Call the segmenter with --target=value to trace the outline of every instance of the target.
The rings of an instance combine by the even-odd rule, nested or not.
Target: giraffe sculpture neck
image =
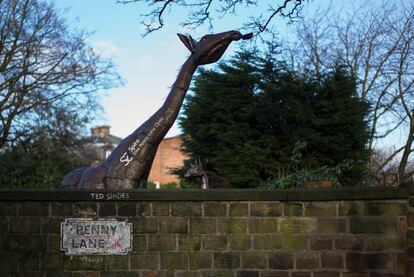
[[[209,182],[208,177],[206,172],[204,172],[202,177],[201,178],[201,189],[208,189],[209,187]]]
[[[185,97],[190,85],[192,77],[197,68],[191,55],[185,62],[181,68],[177,77],[166,99],[160,109],[151,116],[142,126],[137,129],[118,146],[110,155],[107,181],[108,187],[119,187],[120,182],[119,177],[121,172],[123,186],[127,187],[144,187],[146,184],[140,184],[140,180],[146,180],[149,173],[150,166],[157,150],[157,147],[176,120]],[[117,157],[124,157],[118,161]]]
[[[162,118],[165,120],[164,128],[165,134],[176,120],[186,94],[189,88],[193,75],[197,68],[193,61],[192,56],[190,56],[183,65],[180,70],[176,80],[172,86],[171,90],[166,99],[163,105],[154,115],[155,117]]]

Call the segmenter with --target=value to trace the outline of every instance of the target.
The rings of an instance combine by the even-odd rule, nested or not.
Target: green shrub
[[[341,185],[339,185],[338,177],[337,177],[339,169],[336,167],[334,168],[322,167],[315,170],[310,170],[302,169],[283,177],[271,180],[261,183],[259,187],[265,189],[284,189],[293,188],[297,187],[306,182],[313,181],[331,181],[332,185],[337,187]]]

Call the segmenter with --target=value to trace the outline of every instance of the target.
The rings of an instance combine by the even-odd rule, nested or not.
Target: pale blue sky
[[[116,4],[116,0],[55,0],[58,8],[66,11],[66,15],[76,28],[95,32],[89,37],[89,43],[101,54],[112,58],[125,82],[125,86],[109,90],[103,101],[105,112],[102,118],[96,121],[97,124],[111,124],[111,133],[124,138],[143,122],[159,108],[169,91],[169,87],[174,81],[178,70],[188,55],[188,51],[176,36],[177,32],[189,33],[198,38],[209,32],[207,25],[194,30],[183,29],[178,23],[186,14],[182,11],[176,10],[166,18],[166,27],[142,39],[143,28],[140,24],[139,14],[145,13],[145,6],[137,4]],[[216,22],[214,31],[218,32],[240,28],[249,15],[249,11],[243,10],[236,15],[230,16]],[[284,27],[285,19],[278,19],[279,33],[286,34],[290,31]],[[240,42],[235,42],[231,46],[223,58],[231,56],[232,52],[238,49]],[[173,136],[180,133],[176,123],[166,136]],[[331,2],[326,0],[318,0],[321,4]]]
[[[174,81],[178,70],[188,55],[188,51],[176,36],[177,32],[189,33],[198,38],[209,32],[207,28],[203,26],[194,31],[184,29],[177,24],[186,15],[181,11],[174,10],[166,19],[166,27],[142,39],[143,27],[139,24],[142,19],[138,16],[145,12],[145,6],[136,4],[116,4],[116,0],[55,0],[58,8],[67,11],[66,15],[73,23],[76,28],[95,32],[89,37],[89,42],[99,54],[112,58],[125,82],[125,86],[109,90],[103,100],[105,114],[94,123],[112,125],[111,131],[114,135],[125,137],[141,124],[159,108],[169,91],[169,87]],[[240,28],[248,16],[244,10],[236,16],[230,16],[216,22],[214,31],[219,32]],[[331,4],[340,10],[348,8],[351,4],[360,5],[364,0],[341,1],[321,0],[315,0],[305,5],[307,9],[311,13],[321,7],[326,7]],[[291,32],[285,19],[278,18],[276,22],[280,35],[285,37]],[[231,46],[223,58],[231,56],[234,51],[238,49],[240,42],[235,42]],[[180,134],[176,123],[167,135],[167,137]],[[377,0],[371,0],[374,4]]]

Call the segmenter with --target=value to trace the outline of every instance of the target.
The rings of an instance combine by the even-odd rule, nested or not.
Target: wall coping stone
[[[240,189],[214,189],[202,190],[198,189],[166,190],[147,190],[143,189],[129,190],[26,190],[0,190],[0,201],[57,201],[61,202],[68,201],[72,202],[85,201],[324,201],[347,200],[375,200],[398,199],[407,199],[409,196],[409,188],[395,188],[391,187],[381,188],[341,188],[319,189],[300,189],[278,190]]]

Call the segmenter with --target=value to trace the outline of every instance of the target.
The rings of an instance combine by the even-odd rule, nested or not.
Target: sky
[[[104,113],[94,124],[106,124],[111,126],[111,133],[120,137],[125,137],[139,126],[159,108],[169,91],[169,86],[173,83],[178,69],[188,55],[185,48],[181,46],[179,40],[176,36],[177,30],[172,30],[168,27],[146,38],[141,38],[142,28],[139,24],[139,7],[132,4],[128,5],[116,4],[114,0],[55,0],[59,8],[66,10],[66,15],[73,23],[76,28],[94,32],[89,38],[89,43],[98,53],[107,58],[111,58],[124,81],[123,86],[106,91],[103,99]],[[179,133],[178,129],[175,125],[168,135],[173,136]]]
[[[199,38],[209,32],[208,27],[203,26],[195,30],[183,29],[179,24],[180,19],[184,17],[185,13],[175,10],[166,18],[166,27],[143,38],[142,36],[144,28],[140,25],[141,19],[140,14],[144,13],[144,6],[139,4],[117,4],[115,0],[54,0],[58,8],[64,11],[71,25],[78,29],[94,32],[88,39],[89,44],[102,56],[112,59],[124,81],[124,86],[108,90],[103,98],[104,114],[92,124],[94,125],[105,124],[111,126],[111,133],[117,136],[124,137],[128,135],[139,126],[160,107],[169,92],[169,88],[173,83],[180,67],[189,55],[188,51],[177,37],[176,33],[190,33],[194,38]],[[228,16],[215,25],[214,32],[220,32],[240,28],[249,14],[242,14],[249,11],[243,11],[235,16]],[[224,58],[229,57],[238,49],[240,42],[234,42],[225,53]],[[175,136],[180,133],[177,123],[168,132],[167,137]],[[278,25],[284,26],[286,21],[278,19]],[[277,30],[282,33],[286,33],[287,29],[284,27]]]
[[[195,30],[183,29],[178,22],[185,17],[185,12],[174,10],[166,17],[165,27],[144,38],[142,36],[144,29],[140,23],[142,18],[139,16],[147,11],[143,4],[117,4],[115,0],[55,0],[58,9],[63,10],[71,25],[78,29],[93,32],[88,39],[88,43],[100,54],[104,57],[112,59],[125,83],[123,86],[105,91],[103,99],[104,113],[92,125],[110,125],[112,134],[121,137],[126,137],[150,117],[162,104],[169,92],[169,88],[173,83],[180,67],[189,55],[188,51],[177,37],[176,33],[190,33],[194,38],[199,38],[210,31],[205,25]],[[220,32],[240,28],[252,11],[244,9],[235,16],[230,15],[219,21],[215,21],[214,32]],[[312,13],[322,7],[333,6],[344,12],[353,5],[359,6],[364,0],[341,1],[321,0],[305,2],[306,12]],[[285,19],[278,17],[275,22],[278,31],[282,37],[288,37],[292,32]],[[232,43],[223,58],[229,57],[237,50],[241,43],[247,43],[244,41]],[[176,122],[169,132],[166,137],[171,137],[179,134],[180,130]]]

